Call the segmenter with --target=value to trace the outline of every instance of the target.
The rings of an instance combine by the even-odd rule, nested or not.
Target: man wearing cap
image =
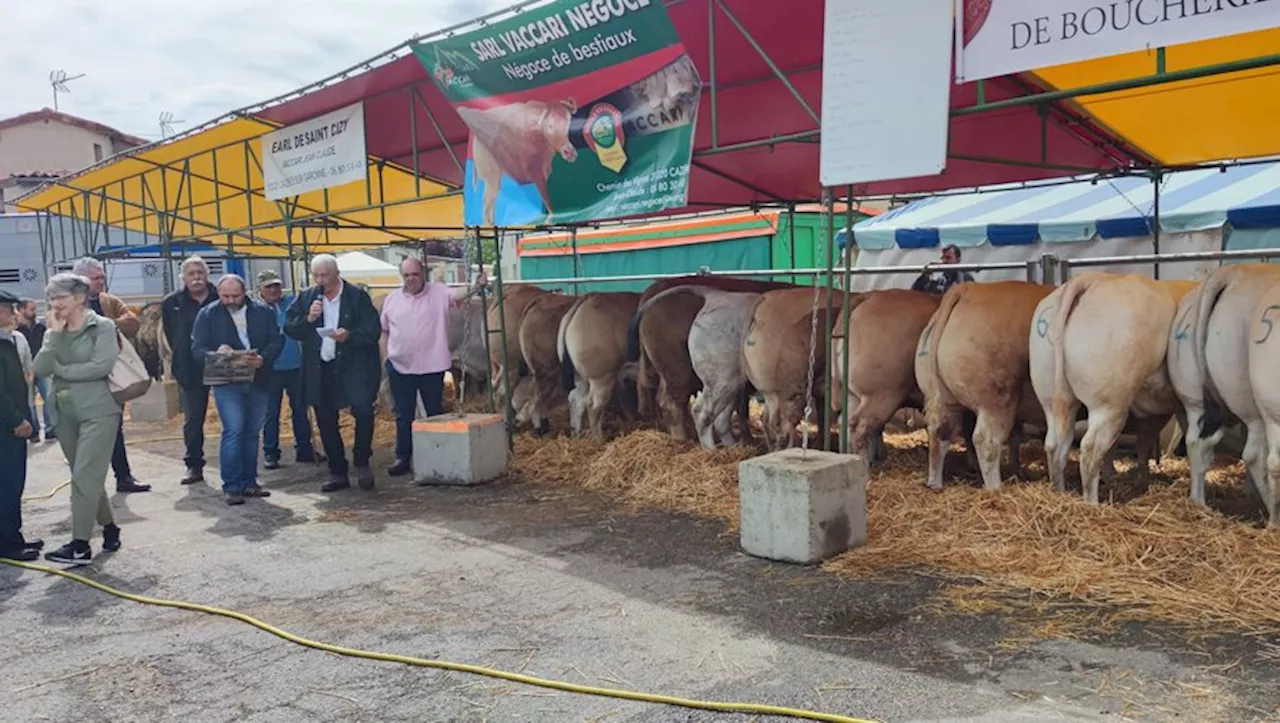
[[[295,450],[295,461],[299,463],[325,461],[324,457],[315,455],[301,375],[301,351],[297,340],[285,336],[283,348],[273,365],[273,373],[268,390],[268,407],[263,433],[263,447],[264,465],[265,469],[278,469],[281,452],[279,445],[280,417],[284,392],[288,393]],[[282,278],[277,271],[268,268],[257,275],[259,300],[276,315],[278,328],[283,329],[287,310],[294,300],[294,295],[285,295]]]
[[[0,472],[0,557],[24,561],[37,560],[42,543],[37,540],[26,540],[21,531],[21,499],[25,485],[27,466],[27,443],[32,433],[31,410],[28,401],[29,389],[12,328],[16,319],[14,306],[20,299],[7,291],[0,289]]]

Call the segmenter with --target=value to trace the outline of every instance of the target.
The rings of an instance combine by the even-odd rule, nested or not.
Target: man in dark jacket
[[[37,304],[34,299],[22,299],[18,306],[18,331],[24,335],[33,358],[40,350],[47,327],[37,319],[38,313]],[[50,379],[37,376],[34,381],[35,390],[40,396],[43,406],[43,416],[45,440],[50,442],[56,439],[53,417],[53,402],[50,396]],[[40,416],[36,414],[33,397],[32,401],[31,418],[33,428],[31,442],[38,442],[41,430]]]
[[[15,318],[14,304],[20,300],[8,291],[0,290],[0,558],[29,561],[38,559],[41,542],[36,540],[26,541],[21,532],[21,497],[25,487],[27,464],[27,443],[32,433],[31,412],[29,405],[29,389],[16,344],[9,329]]]
[[[953,285],[975,281],[974,275],[969,271],[944,270],[933,272],[925,271],[913,284],[912,289],[942,296]],[[961,250],[956,245],[948,245],[942,249],[940,263],[945,266],[961,263]]]
[[[183,287],[162,299],[162,322],[165,339],[172,353],[171,374],[179,386],[181,403],[184,416],[183,434],[186,450],[185,461],[188,472],[181,481],[183,485],[202,482],[205,461],[203,452],[204,432],[203,428],[207,412],[209,387],[204,385],[202,359],[193,357],[191,351],[191,337],[197,313],[205,306],[218,300],[208,284],[208,265],[200,256],[191,256],[183,261],[181,267]]]
[[[330,471],[330,480],[321,487],[322,491],[329,492],[350,488],[345,450],[338,426],[338,410],[349,407],[355,420],[355,438],[352,452],[359,484],[362,489],[372,489],[374,481],[369,462],[372,455],[373,406],[381,380],[378,346],[381,330],[379,315],[367,292],[341,279],[335,256],[321,253],[311,261],[312,275],[316,285],[301,292],[286,313],[285,334],[301,343],[303,384],[308,402],[317,411],[317,423]]]
[[[196,316],[190,343],[190,354],[201,361],[209,352],[250,351],[243,361],[256,371],[251,382],[232,382],[213,386],[212,390],[222,427],[220,454],[220,467],[226,504],[231,505],[243,504],[246,497],[267,497],[270,493],[257,485],[258,445],[267,410],[273,363],[280,353],[284,340],[277,325],[275,314],[265,306],[248,298],[245,280],[236,274],[225,274],[219,281],[217,287],[219,302],[203,307]]]

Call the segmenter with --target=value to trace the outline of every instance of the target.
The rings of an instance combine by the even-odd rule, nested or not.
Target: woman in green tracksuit
[[[36,374],[50,378],[59,428],[58,440],[72,470],[71,490],[73,538],[70,543],[44,555],[49,561],[77,565],[87,564],[91,558],[89,543],[96,522],[103,525],[103,550],[114,551],[120,547],[120,529],[115,523],[105,483],[123,408],[110,393],[107,380],[115,364],[119,351],[115,324],[112,320],[97,314],[88,307],[89,283],[84,277],[69,273],[60,273],[51,278],[46,289],[50,305],[44,344],[32,363]]]

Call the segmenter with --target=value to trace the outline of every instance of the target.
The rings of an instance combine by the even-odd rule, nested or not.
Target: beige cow
[[[605,292],[587,294],[579,298],[559,322],[557,349],[561,364],[561,385],[569,394],[572,434],[581,435],[584,415],[588,418],[591,434],[598,439],[604,438],[603,413],[624,381],[635,379],[635,364],[626,360],[628,326],[638,306],[640,294],[632,292]]]
[[[801,287],[765,292],[756,303],[742,341],[742,369],[748,381],[765,399],[766,415],[763,426],[766,443],[771,451],[795,446],[797,426],[804,418],[811,354],[813,359],[812,422],[820,422],[826,396],[826,346],[824,329],[829,322],[826,311],[827,295],[831,293],[833,309],[838,314],[844,293],[819,288],[817,294],[817,335],[812,333],[812,312],[815,306],[815,290]],[[827,439],[821,436],[819,446],[826,446]]]
[[[1261,335],[1255,332],[1254,326],[1266,328],[1254,313],[1259,301],[1280,278],[1280,265],[1262,264],[1242,264],[1220,267],[1206,279],[1202,287],[1194,330],[1194,347],[1197,368],[1204,385],[1203,412],[1195,435],[1188,429],[1188,455],[1192,456],[1192,445],[1208,445],[1210,449],[1220,439],[1229,414],[1237,418],[1248,428],[1243,456],[1250,485],[1255,488],[1268,512],[1275,507],[1267,482],[1267,446],[1266,427],[1252,382],[1251,349]],[[1192,499],[1204,501],[1203,479],[1192,479]],[[1202,448],[1196,453],[1205,454]]]
[[[832,381],[833,407],[839,411],[843,406],[845,384],[841,382],[846,351],[849,355],[847,384],[852,406],[848,416],[850,450],[852,454],[867,455],[872,444],[880,442],[880,432],[892,416],[907,403],[923,405],[923,398],[916,380],[913,360],[920,335],[938,308],[941,297],[923,292],[904,290],[881,290],[851,296],[846,339],[843,313],[836,319],[833,332],[834,356],[830,377]]]
[[[915,374],[925,401],[930,450],[928,487],[942,489],[943,462],[954,438],[960,435],[966,410],[977,414],[972,439],[986,490],[1000,489],[1002,482],[1000,464],[1003,449],[1019,421],[1043,424],[1043,415],[1029,383],[1029,336],[1036,305],[1053,291],[1052,286],[1016,281],[965,283],[950,287],[916,345]],[[1017,467],[1019,459],[1016,437],[1011,449],[1011,459]]]
[[[1255,478],[1259,487],[1266,490],[1262,496],[1267,502],[1268,523],[1272,528],[1280,525],[1280,456],[1280,374],[1280,333],[1275,328],[1280,322],[1280,279],[1276,279],[1258,300],[1251,316],[1251,332],[1249,336],[1249,381],[1265,433],[1266,447],[1265,467],[1266,471],[1265,485],[1262,479]]]
[[[558,402],[563,401],[564,393],[559,384],[561,366],[557,348],[559,326],[562,319],[577,300],[575,296],[560,294],[546,294],[535,299],[526,309],[518,328],[518,344],[522,358],[522,376],[525,370],[530,381],[531,403],[523,408],[517,418],[520,423],[527,421],[533,425],[535,434],[543,434],[551,430],[547,415]]]
[[[1182,411],[1166,370],[1167,341],[1180,299],[1196,284],[1190,281],[1157,281],[1141,275],[1092,272],[1075,277],[1039,303],[1029,337],[1032,386],[1046,417],[1045,449],[1051,482],[1058,491],[1065,490],[1065,471],[1081,404],[1088,410],[1088,424],[1081,442],[1081,475],[1085,500],[1098,503],[1098,482],[1105,465],[1110,469],[1110,455],[1128,420],[1132,417],[1139,436],[1140,472],[1146,477],[1149,455],[1170,417]]]

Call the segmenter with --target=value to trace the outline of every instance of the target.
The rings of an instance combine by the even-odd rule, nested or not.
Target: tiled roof
[[[102,124],[48,108],[44,108],[40,110],[22,114],[5,119],[0,119],[0,130],[38,122],[58,122],[75,126],[135,145],[143,145],[149,142],[145,139],[127,134]]]

